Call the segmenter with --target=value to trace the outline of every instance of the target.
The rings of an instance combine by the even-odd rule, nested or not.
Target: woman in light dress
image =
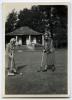
[[[9,64],[7,64],[8,66],[8,75],[16,75],[14,74],[18,72],[16,72],[15,63],[14,55],[15,49],[15,42],[16,42],[15,38],[12,38],[8,44],[7,43],[6,52],[6,56],[7,62],[5,62]]]

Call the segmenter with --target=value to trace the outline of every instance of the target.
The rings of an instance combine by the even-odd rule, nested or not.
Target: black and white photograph
[[[66,4],[59,4],[53,3],[55,4],[43,3],[4,3],[3,6],[3,14],[5,29],[5,56],[4,79],[5,83],[4,88],[4,95],[14,97],[14,96],[19,97],[19,96],[26,97],[50,97],[54,96],[56,97],[67,96],[68,94],[68,5]]]

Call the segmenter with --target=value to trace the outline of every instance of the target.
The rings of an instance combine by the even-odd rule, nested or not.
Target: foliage
[[[12,32],[15,28],[17,20],[17,12],[15,12],[14,8],[10,14],[9,12],[9,14],[6,21],[5,26],[5,33],[7,33]]]
[[[36,31],[43,33],[45,32],[45,29],[46,25],[49,25],[48,30],[49,28],[53,36],[54,33],[55,39],[56,41],[57,39],[59,45],[61,42],[59,41],[62,41],[66,43],[67,45],[67,6],[65,5],[48,5],[50,6],[46,5],[37,5],[39,6],[33,5],[31,8],[31,9],[24,8],[22,11],[21,9],[19,13],[17,16],[17,13],[13,10],[8,16],[7,20],[5,24],[6,33],[13,31],[13,30],[18,28],[20,27],[27,26],[35,30]],[[18,16],[18,19],[17,17]]]

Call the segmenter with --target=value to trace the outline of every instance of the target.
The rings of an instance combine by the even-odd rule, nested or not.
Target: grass
[[[23,75],[20,75],[18,74],[14,76],[7,76],[7,72],[6,71],[5,86],[5,93],[8,94],[67,94],[67,50],[65,49],[58,49],[60,50],[56,50],[55,55],[55,64],[56,68],[55,72],[53,72],[50,70],[49,70],[46,72],[38,72],[36,71],[40,68],[41,58],[41,51],[28,51],[18,52],[18,50],[16,50],[15,57],[16,66],[18,69],[18,71],[23,73]]]

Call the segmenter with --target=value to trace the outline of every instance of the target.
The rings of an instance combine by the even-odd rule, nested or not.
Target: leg
[[[44,63],[45,68],[44,68],[43,72],[47,71],[48,68],[47,63],[48,57],[46,56],[48,56],[46,52],[45,54],[45,59],[44,57],[45,61],[45,65]]]
[[[14,75],[13,70],[13,62],[11,58],[9,58],[8,66],[9,65],[8,75]]]
[[[42,52],[41,64],[40,69],[39,68],[38,72],[42,71],[43,67],[43,63],[44,57],[44,52]]]
[[[16,73],[17,73],[15,65],[15,60],[13,58],[13,72]]]
[[[51,67],[52,71],[55,71],[55,52],[52,52],[51,55]]]

